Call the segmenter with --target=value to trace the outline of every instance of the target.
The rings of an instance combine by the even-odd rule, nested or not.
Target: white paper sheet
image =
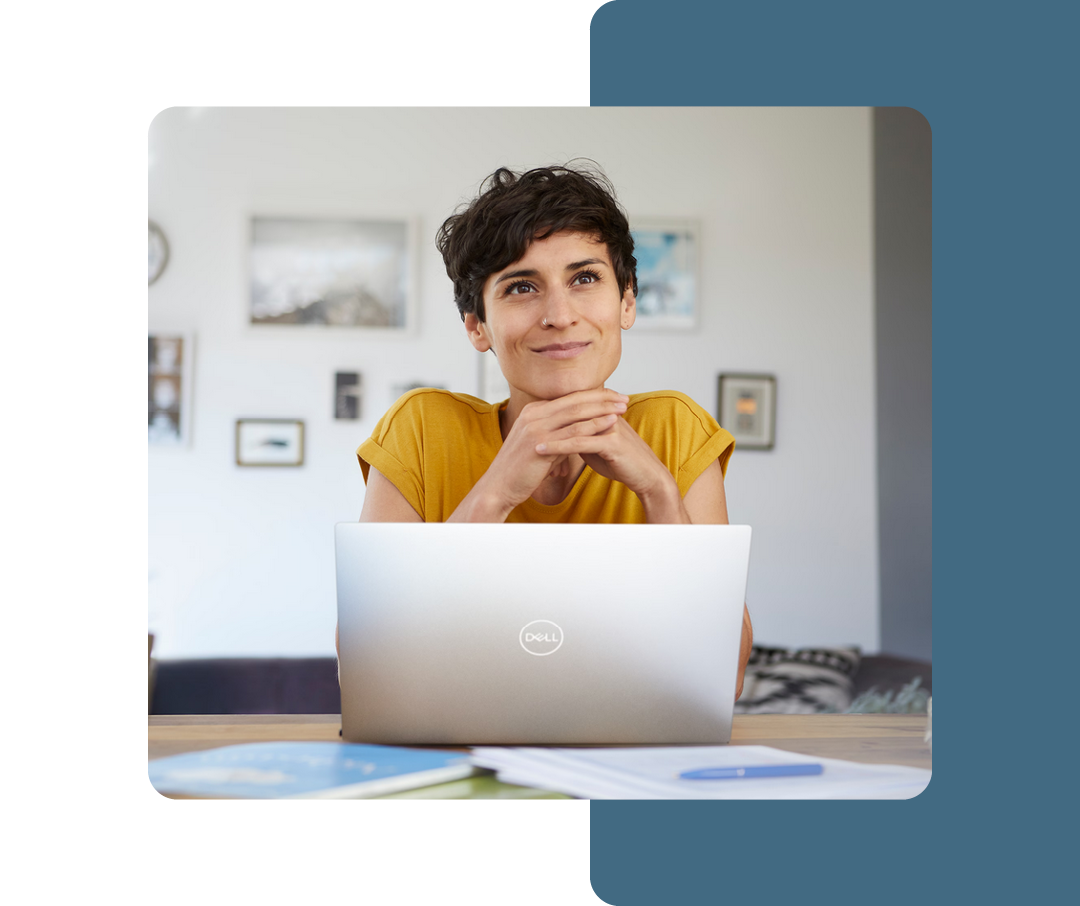
[[[764,746],[723,746],[719,747],[605,748],[531,748],[476,747],[472,750],[471,761],[478,766],[496,770],[501,781],[557,791],[582,798],[635,799],[639,798],[690,799],[906,799],[919,795],[931,780],[931,770],[894,765],[878,765],[809,756]],[[822,764],[823,773],[812,776],[718,780],[680,780],[679,773],[705,768],[807,763]]]

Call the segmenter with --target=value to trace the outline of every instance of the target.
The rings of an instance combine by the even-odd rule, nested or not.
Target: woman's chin
[[[540,389],[536,395],[538,399],[552,400],[561,398],[576,392],[603,388],[603,384],[594,384],[583,382],[567,382],[554,385],[547,385]]]
[[[522,396],[537,400],[555,400],[577,392],[604,388],[607,375],[601,372],[582,373],[585,369],[574,371],[568,369],[562,373],[554,373],[521,375],[522,380],[516,382],[508,378],[509,386]]]

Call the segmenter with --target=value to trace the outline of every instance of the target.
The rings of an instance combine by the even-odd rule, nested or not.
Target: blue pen
[[[695,780],[709,780],[816,775],[823,772],[822,764],[808,763],[804,764],[770,765],[737,767],[716,767],[699,769],[683,772],[679,775],[680,779]]]

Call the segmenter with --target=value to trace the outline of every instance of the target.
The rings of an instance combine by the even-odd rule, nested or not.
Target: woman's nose
[[[576,313],[569,290],[565,287],[558,286],[547,294],[543,311],[543,325],[547,327],[564,328],[573,324],[576,319]]]

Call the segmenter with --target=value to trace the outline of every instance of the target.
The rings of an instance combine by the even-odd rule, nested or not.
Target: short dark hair
[[[516,173],[502,166],[483,181],[478,197],[445,220],[437,234],[436,243],[453,284],[455,300],[462,320],[471,312],[484,322],[483,288],[488,277],[523,257],[532,242],[565,230],[591,234],[606,244],[621,293],[629,287],[637,294],[636,260],[633,254],[634,245],[627,217],[616,200],[613,186],[598,167],[574,169],[568,166],[551,166]]]

